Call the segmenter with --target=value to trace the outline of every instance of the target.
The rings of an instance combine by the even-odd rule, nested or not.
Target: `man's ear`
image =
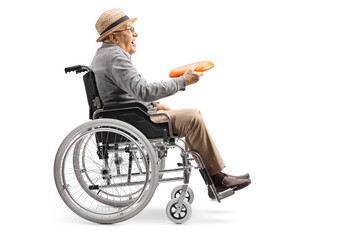
[[[109,40],[113,43],[117,44],[118,43],[118,39],[117,41],[114,35],[115,34],[110,34],[109,36]]]
[[[115,42],[114,36],[115,35],[111,34],[110,33],[109,38],[111,41],[111,42]]]

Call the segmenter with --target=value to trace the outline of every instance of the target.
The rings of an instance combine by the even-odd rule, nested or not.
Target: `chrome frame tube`
[[[181,181],[184,179],[181,177],[174,177],[172,178],[163,178],[158,180],[159,183],[166,182]]]
[[[189,151],[187,143],[182,139],[180,138],[176,138],[176,140],[181,141],[184,145],[185,151],[188,152]]]
[[[141,185],[145,184],[145,181],[139,181],[135,182],[131,182],[117,183],[109,185],[94,185],[92,186],[97,186],[100,190],[103,189],[118,187],[127,186]]]
[[[185,169],[189,169],[193,167],[191,166],[187,166],[182,168],[170,169],[160,170],[159,173],[166,173],[173,172],[184,171]]]

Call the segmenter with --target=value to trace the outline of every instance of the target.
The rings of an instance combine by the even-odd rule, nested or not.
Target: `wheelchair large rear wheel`
[[[59,194],[70,209],[80,216],[90,221],[101,223],[114,223],[124,221],[138,214],[148,203],[151,199],[157,186],[158,178],[157,158],[152,146],[144,135],[131,125],[115,119],[99,119],[82,124],[71,132],[64,140],[60,146],[55,159],[54,170],[55,181]]]

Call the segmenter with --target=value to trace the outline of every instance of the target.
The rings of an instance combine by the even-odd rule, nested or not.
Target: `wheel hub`
[[[110,172],[109,168],[104,167],[101,171],[102,176],[104,177],[108,176]]]

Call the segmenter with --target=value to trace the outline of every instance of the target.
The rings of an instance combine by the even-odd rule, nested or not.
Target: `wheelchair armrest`
[[[162,116],[166,117],[168,121],[168,123],[170,123],[169,127],[170,125],[171,127],[171,120],[169,115],[165,113],[155,113],[153,114],[148,114],[152,117],[155,117]]]

